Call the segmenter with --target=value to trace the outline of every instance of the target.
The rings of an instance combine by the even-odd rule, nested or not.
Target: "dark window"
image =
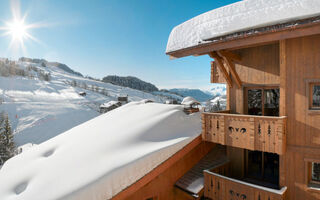
[[[246,157],[246,171],[245,178],[246,180],[255,184],[271,187],[277,189],[278,189],[279,181],[279,155],[272,153],[263,152],[259,151],[253,151],[247,150]]]
[[[267,116],[279,116],[279,98],[280,94],[279,93],[279,89],[265,89],[264,92],[264,115]]]
[[[253,115],[262,115],[262,90],[260,89],[249,89],[248,92],[248,114]]]
[[[320,163],[318,163],[312,162],[311,171],[312,169],[311,176],[311,180],[314,181],[319,182],[320,184]]]
[[[255,115],[274,116],[279,116],[279,103],[280,93],[279,88],[273,87],[275,88],[269,87],[262,87],[260,88],[248,88],[247,91],[247,100],[248,114],[251,115]]]
[[[320,108],[320,84],[312,84],[312,107]]]

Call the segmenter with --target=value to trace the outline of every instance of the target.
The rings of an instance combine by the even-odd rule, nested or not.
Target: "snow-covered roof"
[[[181,103],[182,105],[189,106],[193,104],[197,104],[200,105],[200,102],[199,102],[192,97],[188,96],[189,97],[185,97]]]
[[[139,102],[143,103],[153,103],[154,101],[150,99],[144,99]]]
[[[114,105],[115,105],[119,104],[117,105],[121,104],[120,105],[122,104],[118,101],[109,101],[109,102],[101,104],[100,107],[101,108],[108,108]]]
[[[147,104],[139,102],[133,102],[105,114],[101,115],[43,143],[8,160],[0,171],[0,199],[11,200],[47,200],[54,199],[101,200],[109,199],[145,175],[185,146],[201,133],[200,114],[186,115],[183,111],[183,105],[169,105],[153,103]]]
[[[303,19],[320,15],[320,0],[243,0],[202,14],[187,21],[175,27],[170,34],[166,51],[167,53],[199,45],[200,44],[209,42],[205,40],[241,31],[248,30],[255,28],[282,23],[299,19]]]

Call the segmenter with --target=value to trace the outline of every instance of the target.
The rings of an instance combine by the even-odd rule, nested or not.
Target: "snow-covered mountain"
[[[177,99],[185,97],[190,96],[201,102],[205,102],[209,100],[213,99],[220,96],[226,95],[226,89],[225,84],[212,84],[212,86],[210,90],[191,89],[187,88],[176,88],[172,89],[162,90],[159,92],[163,92],[167,95],[172,95]]]
[[[39,62],[32,62],[23,60],[17,61],[9,61],[6,59],[0,59],[0,112],[4,111],[8,113],[14,134],[14,138],[17,146],[26,149],[31,146],[39,144],[58,135],[63,132],[100,115],[99,110],[99,105],[112,100],[117,100],[118,96],[128,96],[129,101],[138,101],[144,99],[150,99],[156,102],[163,102],[168,98],[133,89],[93,80],[68,72],[57,66],[48,62],[44,65]],[[80,92],[85,92],[86,96],[79,95]]]
[[[226,95],[226,88],[225,84],[212,84],[212,86],[210,90],[203,91],[206,93],[213,96],[214,97],[225,95]]]
[[[210,93],[206,93],[203,91],[199,89],[195,89],[181,88],[175,88],[173,89],[169,89],[168,91],[174,94],[181,95],[179,96],[185,97],[190,96],[194,98],[200,102],[204,102],[212,98],[213,97]]]

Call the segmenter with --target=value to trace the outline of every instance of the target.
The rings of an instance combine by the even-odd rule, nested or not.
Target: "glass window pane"
[[[312,177],[311,177],[313,181],[315,181],[320,182],[320,163],[314,163],[313,161],[312,166]]]
[[[271,183],[278,185],[279,177],[279,155],[272,153],[268,153],[264,152],[264,180],[265,180]]]
[[[279,89],[265,89],[264,92],[264,115],[267,116],[279,116],[279,100],[280,94]]]
[[[320,85],[313,85],[312,92],[313,90],[312,99],[312,106],[315,107],[320,107]]]
[[[262,152],[256,151],[252,151],[248,150],[248,158],[247,156],[248,161],[247,176],[251,178],[260,179],[262,178]]]
[[[260,89],[251,89],[249,90],[248,91],[248,114],[251,115],[262,115],[262,90]]]

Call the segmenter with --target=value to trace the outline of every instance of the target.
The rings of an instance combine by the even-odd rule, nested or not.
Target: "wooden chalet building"
[[[211,60],[207,67],[211,66],[210,83],[225,83],[227,88],[227,110],[216,113],[202,113],[202,135],[196,139],[144,177],[117,195],[114,199],[199,199],[204,198],[218,200],[280,200],[284,199],[297,200],[305,200],[320,199],[320,6],[319,1],[312,0],[292,1],[261,0],[257,1],[247,0],[223,7],[198,16],[174,28],[170,36],[166,54],[173,58],[179,58],[189,56],[210,56]],[[251,8],[267,6],[268,13],[261,9],[256,12],[249,12]],[[242,10],[237,14],[237,8]],[[265,5],[271,3],[270,7]]]

